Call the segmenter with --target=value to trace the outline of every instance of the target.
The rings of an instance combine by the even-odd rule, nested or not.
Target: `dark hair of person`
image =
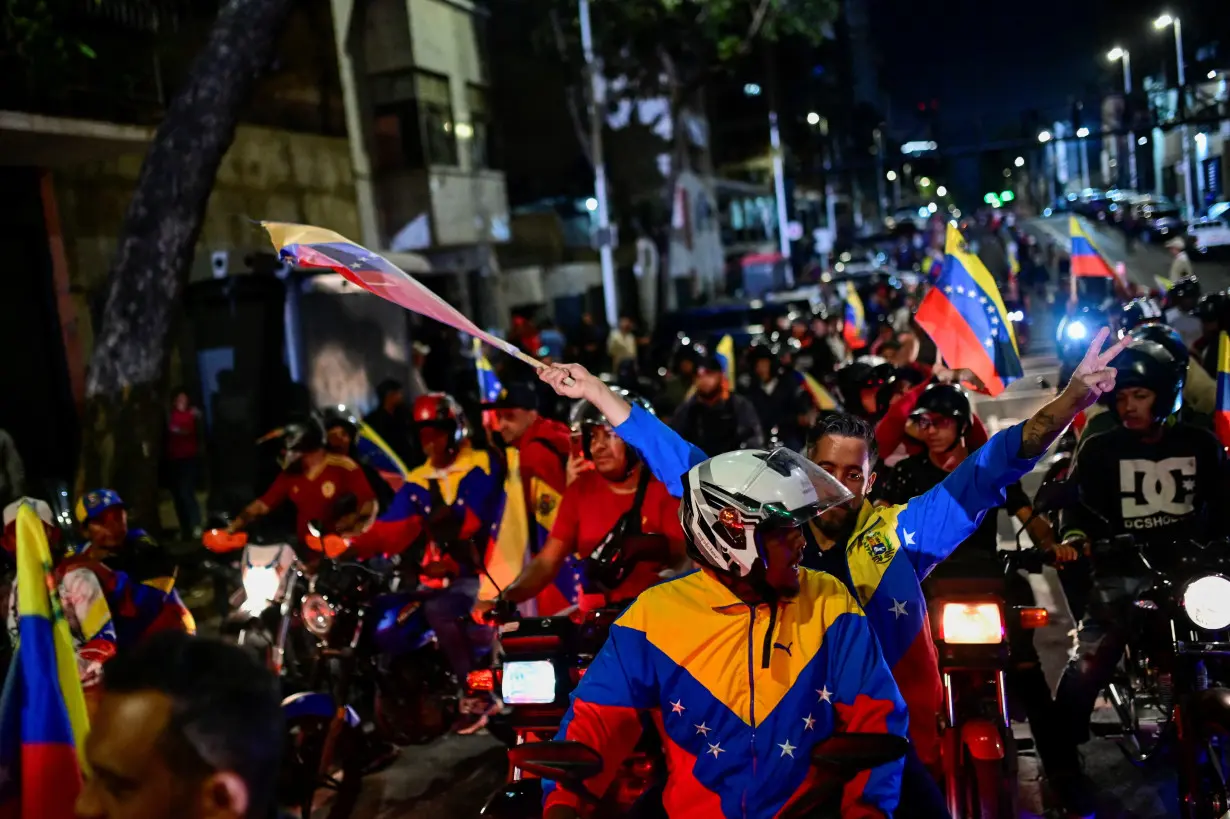
[[[394,379],[385,379],[378,384],[376,388],[377,401],[382,404],[390,394],[403,389],[403,385],[398,381]]]
[[[833,410],[827,410],[820,413],[808,434],[807,447],[809,452],[822,437],[831,436],[863,439],[867,446],[870,460],[874,464],[877,454],[877,448],[874,432],[871,426],[866,420],[849,413]]]
[[[284,729],[279,681],[250,654],[238,646],[174,631],[158,633],[116,656],[104,666],[104,692],[111,694],[128,694],[152,690],[172,700],[172,712],[158,745],[173,773],[186,778],[203,778],[220,771],[236,773],[245,783],[249,797],[247,818],[260,819],[274,815]]]

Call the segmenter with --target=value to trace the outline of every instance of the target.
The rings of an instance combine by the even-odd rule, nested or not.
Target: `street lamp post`
[[[613,255],[606,172],[603,151],[603,119],[605,108],[605,82],[594,53],[589,10],[589,0],[578,0],[578,11],[584,57],[591,85],[590,130],[591,149],[594,169],[594,197],[596,201],[598,221],[598,240],[604,296],[605,316],[609,327],[617,327],[619,316],[619,306]]]
[[[1186,121],[1185,78],[1184,55],[1180,19],[1164,13],[1154,21],[1155,29],[1162,30],[1169,26],[1173,26],[1177,65],[1177,76],[1179,88],[1180,112],[1183,118],[1180,128],[1180,136],[1182,144],[1182,158],[1185,199],[1188,210],[1187,217],[1191,218],[1195,211],[1190,158],[1190,140]]]
[[[1125,103],[1124,108],[1125,114],[1128,110],[1128,99],[1132,92],[1132,86],[1130,52],[1124,49],[1117,47],[1109,51],[1108,58],[1112,61],[1117,59],[1121,60],[1124,80]],[[1129,180],[1130,188],[1134,191],[1138,190],[1138,182],[1136,148],[1136,138],[1133,130],[1129,130],[1127,146],[1129,163]]]
[[[1044,172],[1046,176],[1047,188],[1047,207],[1053,206],[1056,198],[1055,187],[1055,166],[1054,147],[1052,142],[1053,136],[1049,130],[1043,130],[1038,135],[1038,142],[1044,146]]]
[[[1082,181],[1082,191],[1090,187],[1087,147],[1086,139],[1090,133],[1088,127],[1081,127],[1077,131],[1081,175]]]

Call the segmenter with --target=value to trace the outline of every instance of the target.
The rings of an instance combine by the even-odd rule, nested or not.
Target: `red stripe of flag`
[[[972,330],[968,323],[939,287],[934,287],[925,296],[916,313],[916,321],[931,337],[943,356],[946,365],[954,369],[965,368],[977,375],[992,396],[1000,394],[1006,388],[996,370],[995,363],[983,343]]]

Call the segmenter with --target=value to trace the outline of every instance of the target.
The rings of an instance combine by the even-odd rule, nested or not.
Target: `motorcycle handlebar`
[[[225,529],[214,528],[206,531],[202,534],[202,544],[209,551],[216,554],[224,554],[242,549],[248,544],[248,535],[244,532],[229,532]]]

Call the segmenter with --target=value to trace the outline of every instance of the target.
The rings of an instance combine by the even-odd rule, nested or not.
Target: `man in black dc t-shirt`
[[[1121,534],[1133,535],[1154,568],[1166,572],[1193,541],[1201,544],[1226,535],[1227,511],[1223,448],[1211,432],[1177,421],[1187,366],[1170,349],[1155,341],[1139,338],[1111,362],[1117,371],[1115,388],[1109,397],[1118,426],[1083,439],[1075,455],[1068,480],[1076,484],[1078,500],[1065,509],[1060,523],[1064,540],[1058,554],[1066,558],[1093,542]],[[1058,767],[1064,775],[1050,778],[1070,814],[1091,815],[1094,811],[1092,784],[1081,775],[1077,746],[1088,739],[1088,722],[1098,694],[1107,683],[1125,649],[1129,633],[1139,622],[1133,603],[1150,584],[1149,574],[1130,551],[1120,556],[1099,552],[1092,561],[1093,577],[1087,617],[1079,626],[1078,643],[1056,691],[1056,713],[1066,730]]]

